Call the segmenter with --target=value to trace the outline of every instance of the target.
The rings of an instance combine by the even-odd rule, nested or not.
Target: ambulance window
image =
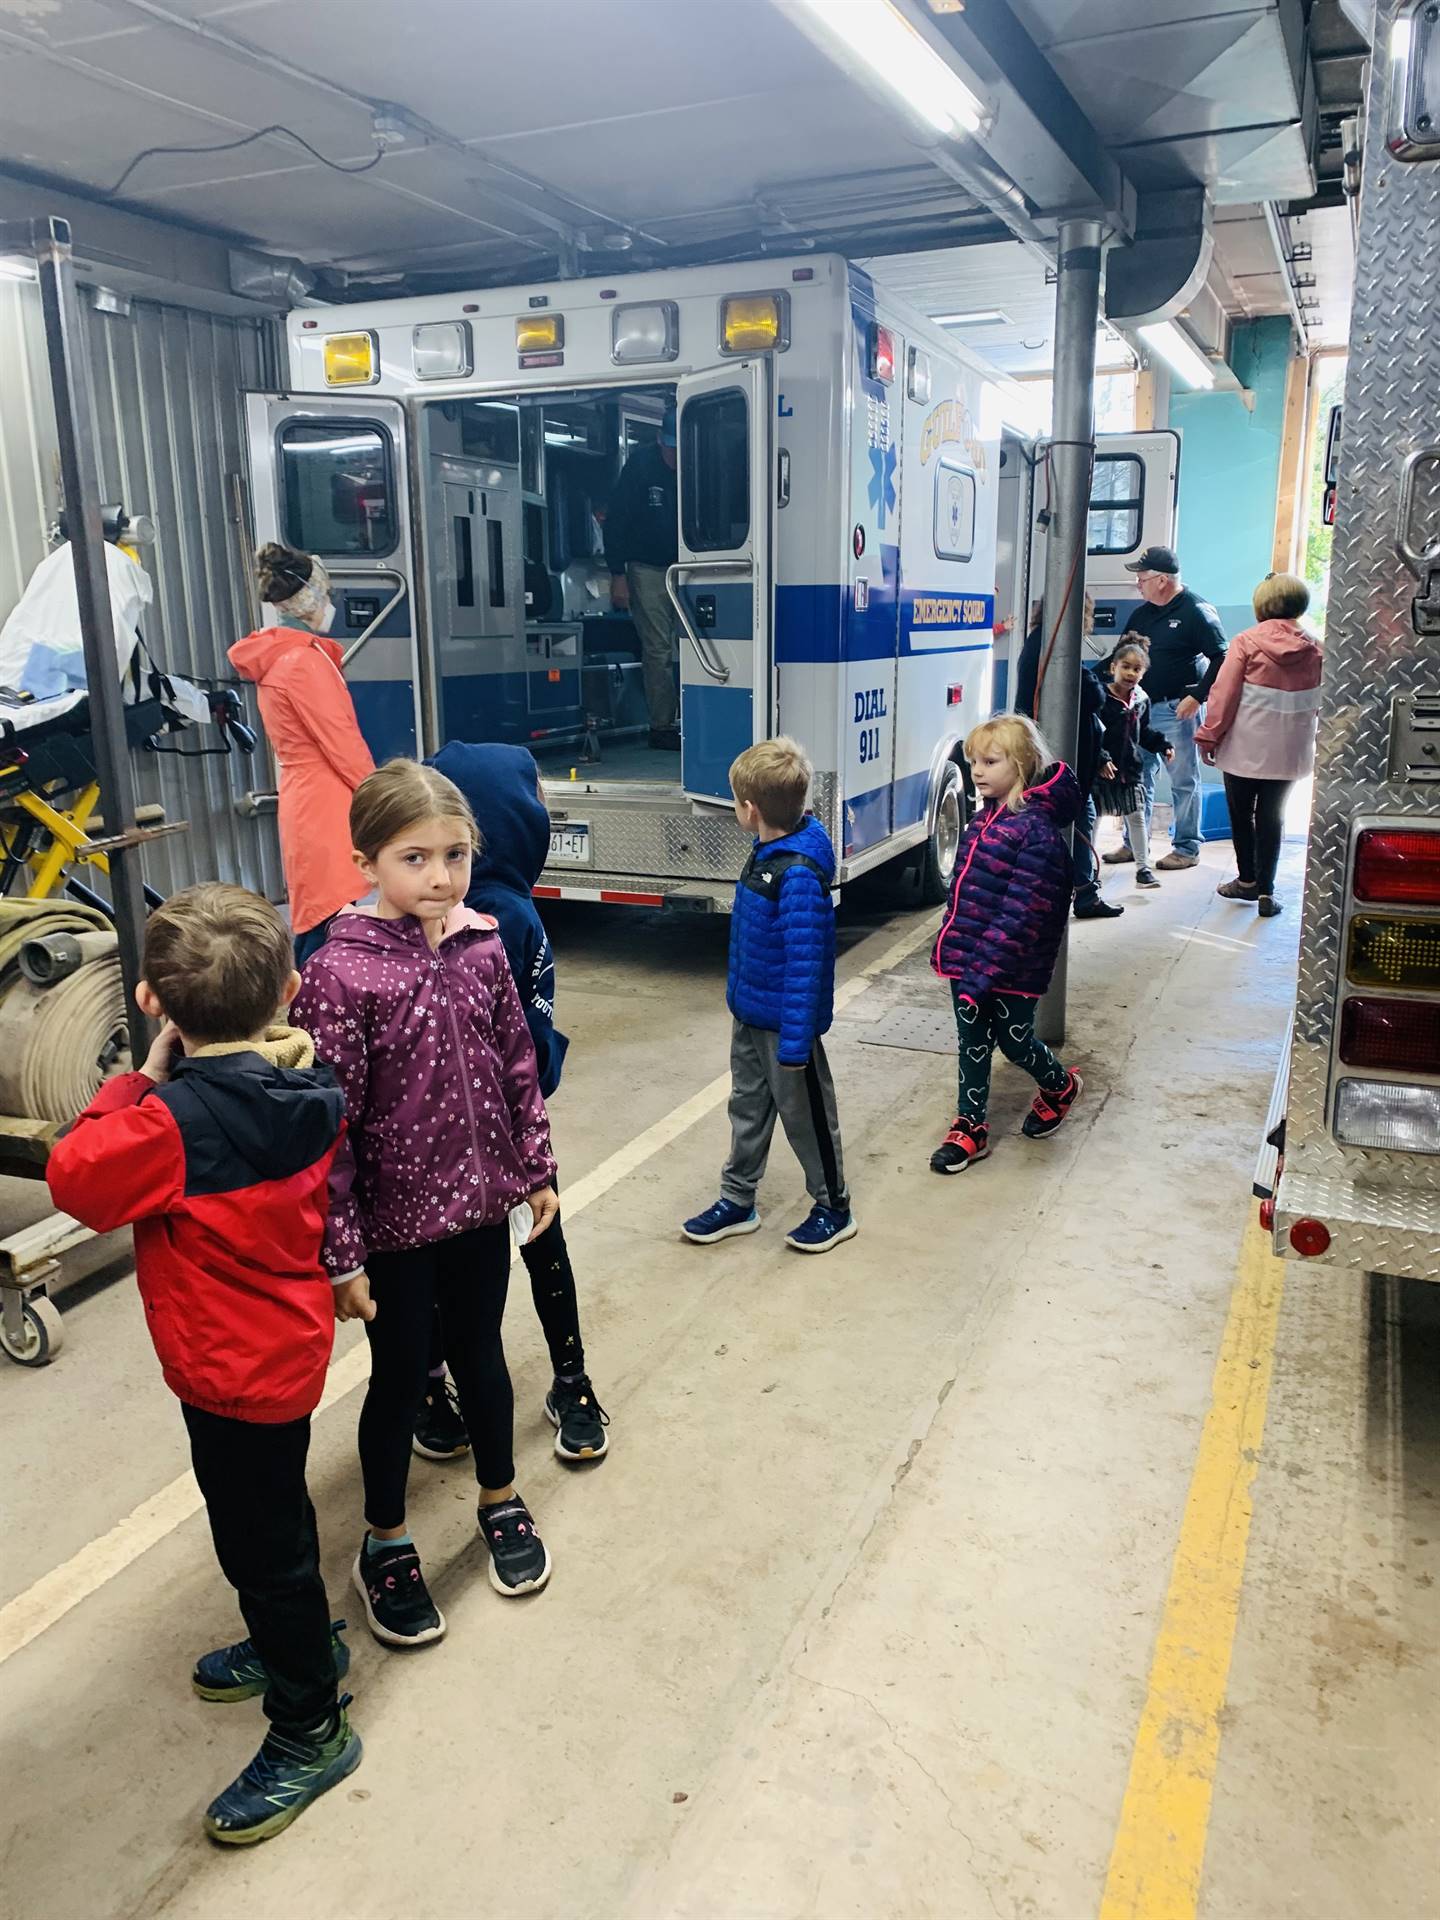
[[[750,533],[750,500],[748,402],[740,389],[726,389],[697,396],[686,403],[682,414],[683,480],[683,540],[691,552],[732,551],[745,545]]]
[[[331,556],[390,554],[398,543],[392,448],[388,432],[372,422],[332,420],[292,420],[283,425],[279,433],[280,473],[286,541],[298,550]]]
[[[957,461],[942,456],[937,465],[935,485],[934,520],[934,546],[938,558],[955,561],[968,561],[973,557],[975,542],[976,508],[976,483],[974,473]]]
[[[1133,552],[1141,543],[1144,496],[1144,464],[1135,455],[1101,454],[1096,457],[1088,523],[1088,552],[1092,555],[1119,555]]]

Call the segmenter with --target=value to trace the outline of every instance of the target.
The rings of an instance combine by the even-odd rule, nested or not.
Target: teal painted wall
[[[1287,371],[1292,355],[1292,329],[1287,317],[1268,317],[1233,328],[1230,363],[1241,384],[1254,394],[1253,412],[1237,393],[1172,391],[1169,424],[1181,431],[1178,550],[1185,584],[1215,605],[1230,636],[1253,623],[1252,593],[1271,566]]]

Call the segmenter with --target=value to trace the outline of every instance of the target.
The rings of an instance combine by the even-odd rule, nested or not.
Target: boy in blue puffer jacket
[[[777,1116],[803,1168],[814,1204],[808,1218],[785,1237],[799,1253],[824,1253],[857,1233],[845,1182],[834,1086],[821,1037],[831,1026],[836,943],[832,891],[837,863],[825,828],[805,810],[812,778],[811,764],[797,743],[784,737],[759,744],[739,756],[729,771],[740,826],[757,837],[737,887],[731,928],[727,1002],[735,1020],[732,1035],[731,1152],[722,1174],[720,1201],[683,1224],[684,1237],[702,1245],[759,1229],[755,1193],[764,1172]]]

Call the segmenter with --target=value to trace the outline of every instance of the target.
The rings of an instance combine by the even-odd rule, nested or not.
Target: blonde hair
[[[736,757],[729,770],[730,785],[737,801],[754,804],[766,826],[774,830],[792,830],[803,818],[813,776],[812,763],[798,743],[785,735],[754,745]]]
[[[1305,581],[1294,575],[1276,572],[1266,576],[1254,591],[1253,605],[1256,618],[1262,621],[1270,619],[1295,620],[1306,611],[1310,603],[1310,589]]]
[[[458,787],[438,770],[410,759],[396,758],[388,762],[364,779],[352,795],[349,820],[353,848],[372,861],[385,846],[412,828],[439,819],[455,819],[462,823],[476,854],[483,844],[468,801]]]
[[[981,752],[988,749],[997,750],[1010,760],[1017,770],[1017,779],[1002,803],[1012,811],[1021,811],[1025,803],[1025,789],[1033,783],[1040,772],[1051,763],[1053,756],[1034,722],[1024,716],[1012,713],[998,716],[975,727],[965,740],[963,750],[967,760],[973,760]]]
[[[211,1043],[244,1041],[259,1035],[277,1015],[294,965],[293,941],[276,908],[262,897],[237,885],[213,882],[192,886],[173,895],[153,912],[146,924],[143,961],[145,978],[166,1013],[187,1039]]]

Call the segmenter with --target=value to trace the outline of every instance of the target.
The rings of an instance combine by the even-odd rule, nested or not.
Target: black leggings
[[[580,1329],[575,1281],[559,1213],[539,1239],[521,1245],[521,1255],[530,1278],[533,1303],[544,1333],[554,1374],[574,1377],[585,1372],[585,1361]],[[437,1376],[443,1371],[447,1351],[438,1313],[435,1319],[430,1352],[430,1373]]]
[[[513,1479],[513,1390],[504,1355],[501,1330],[508,1287],[511,1237],[505,1222],[419,1248],[371,1255],[365,1264],[377,1315],[365,1326],[371,1349],[371,1378],[358,1425],[366,1518],[372,1527],[389,1529],[403,1525],[413,1425],[425,1392],[437,1309],[445,1350],[472,1443],[477,1483],[492,1490],[508,1486]]]
[[[1285,805],[1293,782],[1282,780],[1249,779],[1226,772],[1223,777],[1239,880],[1246,885],[1256,885],[1263,896],[1273,893],[1283,834]]]
[[[1068,1085],[1068,1072],[1053,1053],[1032,1031],[1038,1003],[1032,998],[992,992],[983,993],[978,1001],[960,993],[958,983],[952,983],[959,1047],[958,1116],[980,1126],[987,1120],[993,1050],[997,1049],[1047,1091],[1060,1092]]]

